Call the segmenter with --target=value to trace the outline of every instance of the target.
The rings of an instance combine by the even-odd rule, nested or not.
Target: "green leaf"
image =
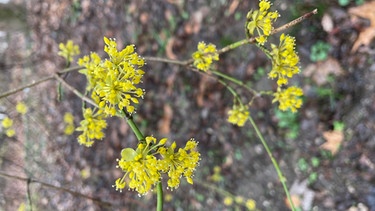
[[[130,161],[134,159],[134,158],[137,154],[135,150],[131,148],[126,148],[121,151],[121,155],[122,159],[124,159],[126,161]]]
[[[338,0],[338,4],[341,6],[347,6],[350,2],[350,0]]]

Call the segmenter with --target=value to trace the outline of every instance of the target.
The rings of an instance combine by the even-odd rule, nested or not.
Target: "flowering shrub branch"
[[[75,130],[81,133],[78,137],[78,143],[87,147],[92,146],[96,141],[104,138],[104,130],[107,126],[106,119],[115,116],[125,119],[139,141],[136,147],[128,147],[123,149],[117,167],[122,170],[123,176],[114,181],[113,187],[121,192],[126,187],[135,191],[140,195],[144,195],[155,189],[158,195],[157,204],[157,210],[163,210],[163,198],[162,179],[167,177],[167,187],[173,189],[179,188],[181,178],[185,178],[188,184],[193,184],[193,177],[202,155],[198,150],[198,142],[191,138],[186,143],[184,147],[178,147],[176,142],[168,143],[166,138],[158,139],[152,136],[144,136],[132,119],[136,112],[136,108],[147,92],[141,88],[142,78],[146,73],[143,69],[146,60],[151,61],[168,63],[183,66],[214,78],[226,87],[233,96],[233,107],[229,110],[227,119],[229,123],[242,127],[249,121],[267,152],[276,170],[292,209],[295,210],[286,184],[286,180],[281,171],[266,142],[250,114],[249,109],[255,98],[263,95],[273,97],[272,103],[279,103],[279,109],[283,111],[289,110],[295,112],[303,105],[300,98],[303,94],[302,89],[296,86],[287,87],[290,78],[299,73],[299,58],[295,50],[295,38],[285,34],[281,34],[278,44],[271,44],[267,47],[267,38],[300,22],[317,12],[316,10],[308,13],[293,21],[274,30],[273,25],[279,16],[278,11],[270,11],[271,3],[266,0],[260,0],[259,9],[249,11],[245,25],[247,38],[229,45],[221,49],[216,49],[215,44],[199,42],[196,51],[192,53],[191,58],[184,61],[171,60],[162,58],[138,56],[134,45],[128,45],[122,50],[117,50],[117,43],[115,39],[104,37],[104,50],[109,58],[102,59],[95,51],[77,60],[79,67],[69,68],[37,81],[11,91],[1,94],[0,98],[6,97],[24,89],[55,78],[60,84],[81,98],[84,103],[82,107],[83,113],[83,119]],[[267,90],[257,91],[247,85],[242,81],[217,70],[215,63],[221,54],[250,43],[255,44],[269,57],[272,63],[272,68],[268,74],[269,79],[276,79],[277,91]],[[80,92],[65,81],[62,75],[77,70],[88,78],[85,93]],[[80,53],[79,47],[69,40],[66,44],[59,44],[59,55],[65,58],[68,67],[70,65],[74,57]],[[71,134],[74,130],[73,117],[66,114],[64,121],[67,126],[64,134]],[[2,126],[8,131],[6,135],[10,137],[15,135],[12,128],[13,121],[7,117],[2,122]],[[247,100],[237,92],[236,88],[242,88],[251,94],[251,98]],[[20,105],[18,110],[23,114],[27,112],[26,108]],[[255,208],[255,202],[251,201],[245,206]]]

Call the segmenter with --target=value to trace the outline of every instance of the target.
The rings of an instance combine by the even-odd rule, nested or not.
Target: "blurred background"
[[[375,35],[375,1],[355,0],[305,0],[285,1],[275,0],[272,7],[281,14],[275,26],[279,26],[317,8],[318,14],[284,32],[295,36],[300,59],[301,74],[290,83],[301,86],[305,93],[303,106],[298,113],[280,112],[269,97],[257,98],[251,108],[251,113],[268,143],[285,176],[293,198],[301,210],[375,210],[375,83],[375,45],[372,40]],[[81,49],[81,57],[95,51],[104,57],[103,36],[115,38],[121,47],[134,43],[140,55],[182,60],[189,59],[199,41],[212,42],[219,48],[245,38],[244,26],[247,12],[258,5],[258,1],[230,0],[131,0],[127,1],[103,0],[1,0],[0,8],[0,93],[37,80],[64,68],[65,60],[57,55],[59,43],[72,39]],[[123,174],[114,166],[122,148],[136,146],[136,138],[123,119],[110,118],[105,138],[87,149],[76,142],[77,132],[70,136],[64,135],[64,113],[71,112],[74,116],[74,122],[77,126],[82,118],[81,100],[68,90],[64,89],[62,101],[57,100],[57,82],[51,80],[0,100],[0,120],[10,116],[14,121],[15,137],[8,138],[3,127],[0,132],[0,210],[27,210],[31,199],[33,210],[150,210],[155,208],[156,197],[153,193],[140,197],[133,191],[116,192],[112,186],[115,180]],[[194,186],[183,182],[177,190],[165,190],[165,210],[247,210],[242,201],[254,200],[258,210],[288,210],[284,192],[271,162],[249,123],[241,129],[226,122],[228,111],[233,104],[231,94],[218,82],[184,67],[148,61],[143,86],[147,92],[134,118],[144,134],[176,141],[180,146],[193,136],[198,141],[202,159],[195,175]],[[257,90],[271,90],[276,88],[275,83],[266,77],[272,66],[266,56],[254,46],[248,45],[222,55],[215,68],[243,81]],[[85,78],[76,71],[67,76],[66,81],[80,91],[85,90]],[[64,189],[58,189],[36,182],[20,180],[14,177],[5,177],[4,173],[15,176],[34,179]],[[21,101],[26,103],[29,111],[24,115],[17,114],[15,105]],[[278,41],[278,33],[271,41]]]

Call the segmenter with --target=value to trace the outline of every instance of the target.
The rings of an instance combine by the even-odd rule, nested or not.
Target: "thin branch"
[[[275,34],[279,32],[287,29],[299,23],[315,14],[317,14],[317,9],[314,9],[314,10],[305,14],[300,17],[285,24],[284,25],[273,30],[270,34],[271,35]],[[241,40],[226,46],[223,48],[216,51],[219,55],[229,51],[246,44],[255,43],[257,37],[252,37],[250,38]],[[174,60],[155,57],[145,57],[146,60],[174,64],[184,66],[186,66],[191,64],[195,61],[193,59],[189,59],[184,61]]]
[[[33,210],[32,207],[32,202],[30,190],[30,185],[31,181],[29,178],[27,181],[27,196],[29,203],[29,210],[32,211]]]
[[[283,31],[295,25],[312,16],[313,15],[317,14],[318,10],[316,9],[314,9],[314,10],[307,13],[296,19],[289,22],[278,28],[273,30],[271,33],[271,34],[275,34],[281,31]]]
[[[30,83],[20,87],[14,89],[7,92],[3,93],[0,95],[0,99],[14,94],[23,90],[27,88],[30,88],[35,86],[41,83],[48,81],[55,78],[54,77],[53,75],[49,76],[48,76],[36,81],[34,81]]]
[[[111,207],[112,205],[111,203],[103,201],[101,199],[83,194],[79,192],[74,191],[63,187],[60,187],[47,183],[31,178],[27,178],[8,174],[2,171],[0,171],[0,176],[3,177],[15,179],[24,181],[28,183],[37,183],[43,186],[55,189],[61,191],[67,192],[73,195],[74,196],[76,196],[84,198],[91,200],[95,202],[99,205],[104,206]]]
[[[82,99],[84,101],[98,108],[98,105],[93,101],[91,99],[84,95],[76,89],[70,85],[57,74],[55,73],[53,77],[57,80],[65,87],[71,91],[76,95]]]
[[[4,93],[0,94],[0,99],[6,97],[7,97],[23,90],[27,88],[30,88],[35,86],[41,83],[51,80],[55,78],[54,74],[62,74],[73,71],[78,70],[83,68],[81,67],[71,67],[73,68],[68,68],[60,71],[51,75],[44,77],[36,81],[34,81],[30,83],[20,87],[18,87],[12,90],[10,90]]]
[[[185,61],[175,60],[165,58],[153,57],[145,57],[143,58],[147,61],[152,61],[164,63],[177,64],[175,65],[187,66],[189,63],[189,61]]]

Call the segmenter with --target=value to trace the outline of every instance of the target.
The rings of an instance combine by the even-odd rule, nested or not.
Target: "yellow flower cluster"
[[[228,116],[229,114],[228,120],[230,123],[238,125],[240,127],[244,126],[247,120],[249,115],[248,106],[240,104],[234,104],[232,109],[230,111],[229,109]]]
[[[69,135],[73,134],[74,130],[75,130],[74,121],[74,116],[69,112],[67,112],[65,113],[63,118],[64,118],[65,127],[64,132],[65,135]]]
[[[255,31],[256,31],[258,36],[256,39],[259,44],[264,44],[266,41],[268,36],[270,35],[273,28],[272,26],[272,22],[277,21],[275,20],[279,17],[279,13],[277,11],[273,12],[269,11],[271,4],[268,0],[260,0],[259,5],[259,10],[251,10],[247,15],[247,20],[248,20],[246,24],[247,33],[252,36],[253,36]]]
[[[138,98],[143,97],[144,93],[144,90],[135,86],[143,81],[141,81],[145,71],[138,69],[145,65],[143,58],[138,56],[133,45],[129,45],[119,52],[117,49],[117,44],[115,40],[104,37],[105,46],[104,50],[108,55],[110,59],[101,60],[99,56],[95,53],[91,53],[90,56],[85,56],[78,61],[79,65],[86,68],[80,71],[81,73],[86,75],[88,82],[87,90],[92,92],[91,96],[101,109],[103,109],[106,115],[115,115],[118,109],[122,110],[125,109],[129,114],[135,111],[133,104],[138,104]]]
[[[2,126],[5,130],[5,134],[9,137],[13,137],[15,134],[15,130],[12,128],[13,124],[13,120],[8,117],[5,117],[2,121]]]
[[[277,92],[273,94],[274,98],[272,102],[279,102],[279,109],[283,111],[285,111],[289,109],[293,112],[296,112],[298,108],[300,108],[302,104],[302,99],[298,98],[303,95],[303,93],[302,89],[298,87],[293,86],[286,89],[284,89],[278,88]]]
[[[69,61],[69,63],[73,61],[73,57],[79,54],[80,54],[80,50],[78,45],[74,45],[72,40],[68,40],[66,44],[62,43],[59,44],[59,50],[58,55],[59,55],[65,58],[68,63]]]
[[[78,140],[79,144],[84,145],[87,147],[91,147],[94,142],[94,139],[101,140],[104,136],[104,134],[102,130],[106,128],[107,124],[105,120],[104,121],[105,116],[102,111],[103,110],[98,110],[95,114],[95,109],[94,111],[90,108],[86,108],[83,112],[84,120],[80,121],[80,126],[75,130],[78,131],[82,131],[82,135],[79,135]]]
[[[224,205],[228,206],[232,206],[234,202],[239,205],[245,206],[248,210],[256,210],[256,202],[252,199],[247,199],[245,202],[245,199],[241,196],[236,196],[234,197],[230,196],[226,196],[223,200]]]
[[[207,71],[210,67],[213,61],[213,60],[218,61],[219,59],[219,54],[217,53],[216,46],[212,44],[211,43],[207,45],[203,42],[199,42],[197,47],[198,51],[194,52],[192,55],[192,57],[194,61],[194,66],[200,70],[205,71]]]
[[[117,179],[113,187],[120,191],[125,188],[125,187],[128,182],[128,187],[136,191],[141,195],[145,194],[155,186],[162,179],[162,173],[166,173],[169,177],[168,184],[169,188],[177,188],[180,183],[180,179],[183,175],[189,183],[193,183],[192,177],[196,167],[198,165],[200,157],[200,153],[196,151],[197,142],[192,139],[187,142],[185,148],[179,148],[176,152],[176,145],[175,141],[169,148],[164,145],[168,139],[164,138],[157,142],[157,139],[151,136],[147,136],[144,141],[139,143],[136,149],[128,148],[123,149],[121,153],[121,158],[118,162],[118,167],[125,173],[123,177]],[[159,158],[155,157],[159,154]]]
[[[280,42],[279,46],[271,44],[272,49],[271,53],[272,59],[272,69],[268,76],[273,79],[277,77],[277,82],[278,86],[285,85],[288,83],[288,78],[290,78],[294,75],[299,73],[299,67],[297,66],[299,61],[299,57],[295,51],[295,39],[292,37],[283,33],[280,37]]]
[[[296,112],[298,108],[300,108],[302,104],[302,99],[298,98],[303,95],[302,89],[294,86],[286,88],[283,88],[283,85],[288,85],[288,79],[292,77],[300,72],[298,66],[299,58],[295,50],[295,39],[288,35],[282,34],[280,37],[280,43],[278,46],[271,44],[272,52],[271,50],[272,62],[272,69],[268,76],[272,79],[277,78],[277,86],[278,84],[277,92],[273,94],[274,98],[272,102],[279,102],[279,110],[285,111],[289,109],[293,112]]]
[[[28,109],[28,108],[24,102],[18,102],[16,106],[16,108],[17,112],[23,115],[27,113]]]

